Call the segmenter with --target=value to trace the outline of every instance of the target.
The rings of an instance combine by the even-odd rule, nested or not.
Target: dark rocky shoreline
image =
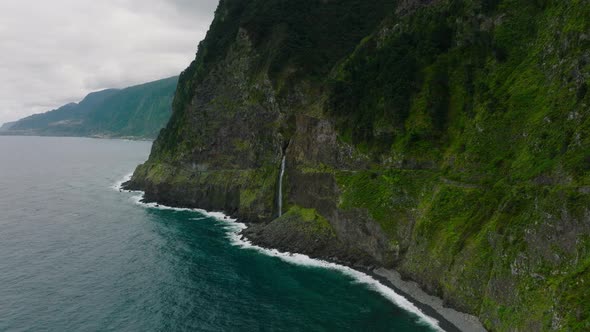
[[[428,294],[413,282],[402,281],[401,277],[397,280],[377,271],[384,271],[399,274],[390,267],[383,267],[370,256],[360,251],[352,251],[345,244],[331,236],[315,232],[311,233],[302,232],[298,226],[288,222],[280,222],[276,220],[269,222],[250,222],[247,217],[239,215],[235,209],[225,209],[221,211],[234,218],[239,219],[248,226],[241,234],[255,245],[264,248],[272,248],[280,251],[304,254],[310,257],[346,266],[369,275],[405,298],[429,316],[439,321],[440,327],[446,331],[486,331],[477,317],[448,308],[444,308],[442,299]],[[165,195],[161,196],[157,192],[145,193],[144,202],[155,203],[182,208],[203,208],[202,206],[185,201],[175,199]],[[144,191],[143,185],[129,181],[122,185],[123,190],[138,191]],[[215,210],[214,203],[207,201],[208,210]]]
[[[332,246],[328,243],[323,243],[318,239],[302,239],[292,242],[273,242],[273,239],[265,238],[263,229],[270,224],[246,223],[248,227],[242,232],[243,236],[256,245],[265,248],[273,248],[283,252],[294,252],[304,254],[315,259],[319,259],[346,266],[369,275],[408,300],[430,317],[436,319],[443,330],[451,332],[458,331],[486,331],[477,317],[448,308],[444,308],[442,299],[428,294],[412,281],[404,281],[397,271],[378,266],[367,256],[356,257],[337,247]],[[383,273],[383,271],[399,276],[399,280]]]

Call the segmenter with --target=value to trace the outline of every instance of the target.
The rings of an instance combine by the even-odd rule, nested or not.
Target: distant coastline
[[[108,89],[90,93],[82,100],[76,103],[69,103],[58,108],[44,113],[31,115],[13,122],[8,122],[0,126],[0,135],[58,137],[72,137],[127,138],[135,140],[155,139],[167,123],[172,113],[171,106],[178,82],[178,76],[159,80],[122,89]]]
[[[25,133],[18,133],[7,131],[3,131],[5,132],[0,131],[0,136],[13,137],[37,137],[60,138],[85,138],[94,139],[117,140],[139,141],[150,142],[154,142],[155,138],[145,137],[123,136],[96,135],[90,136],[59,135],[42,135],[33,133],[29,134]]]

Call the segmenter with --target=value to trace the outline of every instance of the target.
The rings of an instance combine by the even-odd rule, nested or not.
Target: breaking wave
[[[125,176],[122,180],[113,185],[113,189],[120,191],[135,193],[131,198],[134,203],[143,207],[153,209],[189,212],[197,212],[205,217],[196,217],[190,219],[195,221],[206,219],[206,217],[212,218],[222,223],[226,231],[226,235],[232,245],[247,250],[253,250],[266,255],[280,259],[291,264],[307,267],[322,268],[338,271],[349,277],[353,278],[356,283],[364,285],[368,288],[378,293],[397,306],[417,316],[420,323],[426,324],[440,331],[443,331],[439,325],[437,320],[427,315],[415,305],[407,299],[369,275],[346,266],[318,259],[312,258],[306,255],[296,253],[282,252],[276,249],[268,249],[253,244],[240,233],[247,228],[246,224],[238,222],[237,219],[232,218],[220,212],[212,212],[200,209],[183,208],[179,208],[167,206],[156,203],[151,203],[143,202],[144,193],[140,191],[128,191],[121,188],[122,184],[131,179],[131,174]]]

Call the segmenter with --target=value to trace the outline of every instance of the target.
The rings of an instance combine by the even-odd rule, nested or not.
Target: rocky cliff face
[[[590,79],[590,3],[586,1],[328,1],[249,1],[225,0],[220,3],[215,20],[193,63],[181,76],[175,100],[173,117],[154,145],[150,159],[138,168],[128,186],[146,191],[146,199],[172,205],[222,210],[251,223],[246,235],[260,244],[365,266],[392,266],[453,306],[476,315],[492,330],[584,330],[590,328],[590,211],[590,152],[587,85]],[[277,208],[279,173],[283,156],[286,160],[281,217]]]

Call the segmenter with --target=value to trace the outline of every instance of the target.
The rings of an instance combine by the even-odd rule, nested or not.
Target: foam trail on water
[[[119,191],[123,190],[122,187],[122,185],[126,182],[127,182],[132,179],[133,172],[131,172],[123,177],[123,178],[111,186],[112,189]]]
[[[286,262],[300,266],[320,268],[324,268],[338,271],[354,279],[356,283],[364,285],[370,289],[380,294],[397,306],[415,315],[419,318],[419,322],[430,326],[439,331],[443,331],[440,327],[437,320],[425,314],[411,302],[391,289],[369,275],[346,266],[318,259],[312,258],[306,255],[294,253],[282,252],[275,249],[269,249],[257,246],[245,238],[240,233],[247,228],[247,225],[238,221],[220,212],[210,212],[202,209],[180,208],[171,207],[154,203],[149,203],[143,202],[144,192],[136,191],[137,195],[132,196],[131,199],[135,204],[148,208],[154,209],[187,212],[195,212],[215,219],[224,223],[224,227],[227,232],[226,234],[232,245],[249,250],[254,250],[258,252],[269,256],[278,258]],[[112,186],[118,190],[122,190],[120,185],[130,179],[130,174],[124,180],[117,182],[118,187]],[[201,220],[206,218],[191,218],[191,220]]]
[[[369,275],[346,266],[330,262],[312,258],[306,255],[294,253],[282,252],[275,249],[270,249],[264,248],[254,245],[239,233],[248,227],[245,224],[239,223],[232,219],[229,220],[222,220],[228,223],[228,237],[233,245],[246,249],[251,249],[270,256],[275,257],[292,264],[309,267],[324,268],[338,271],[354,279],[356,283],[365,285],[370,289],[377,292],[399,307],[418,316],[421,322],[429,325],[442,332],[437,320],[424,314],[419,308],[402,296]]]

